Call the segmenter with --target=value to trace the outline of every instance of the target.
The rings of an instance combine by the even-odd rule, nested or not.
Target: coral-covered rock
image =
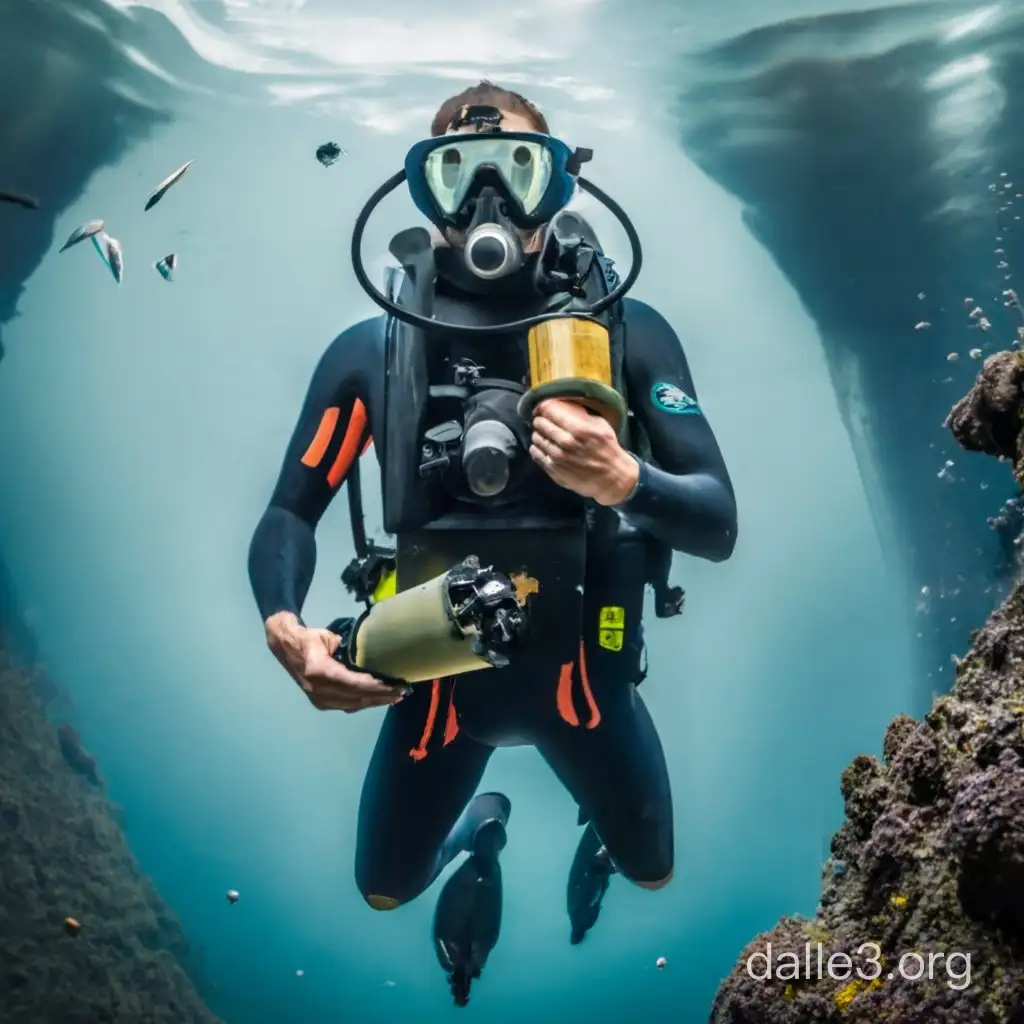
[[[1014,463],[1017,479],[1024,485],[1022,456],[1024,452],[1020,413],[1024,400],[1024,354],[1018,351],[1002,351],[987,359],[972,390],[955,405],[947,422],[956,440],[965,450],[986,453],[1010,460]]]
[[[1024,587],[1022,583],[972,638],[972,649],[958,665],[955,685],[920,722],[901,714],[885,732],[882,763],[869,756],[857,756],[840,778],[846,819],[832,840],[832,856],[824,867],[820,913],[813,921],[788,917],[749,945],[719,990],[710,1015],[714,1024],[1024,1024]],[[1013,351],[988,358],[971,393],[957,404],[947,422],[961,446],[1012,460],[1018,481],[1024,483],[1024,356]]]

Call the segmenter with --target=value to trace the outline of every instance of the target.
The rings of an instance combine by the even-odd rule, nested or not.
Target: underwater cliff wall
[[[177,919],[137,867],[118,821],[118,811],[104,799],[100,770],[80,742],[70,720],[73,710],[36,660],[36,643],[0,552],[0,1018],[7,1024],[161,1024],[217,1024],[190,975],[199,976],[199,956],[192,951]],[[14,316],[23,285],[52,244],[55,218],[79,195],[96,169],[117,159],[148,130],[165,119],[148,94],[152,80],[134,65],[124,42],[125,19],[99,0],[80,3],[33,2],[0,5],[0,187],[36,197],[38,211],[0,202],[0,358],[3,325]]]
[[[1024,269],[1023,202],[1005,186],[1024,173],[1024,10],[998,5],[980,12],[958,5],[926,4],[792,21],[757,30],[692,58],[681,70],[686,84],[677,106],[685,150],[706,172],[742,201],[749,230],[765,245],[819,327],[835,389],[887,555],[906,574],[908,603],[917,604],[922,706],[951,683],[950,657],[966,647],[970,628],[983,620],[1009,583],[999,578],[999,544],[986,522],[1017,489],[996,464],[956,451],[940,427],[950,404],[978,368],[970,350],[986,355],[1010,344],[1022,322],[1018,310],[1003,308],[1002,290],[1013,285],[1013,269]],[[993,328],[985,333],[970,316],[969,297],[982,307]],[[843,523],[836,522],[836,543],[842,543]],[[771,415],[772,396],[765,395],[765,415]]]
[[[135,863],[116,817],[117,811],[104,798],[98,768],[67,722],[58,728],[46,710],[62,697],[41,667],[24,667],[5,635],[7,622],[0,622],[0,991],[0,1018],[7,1024],[98,1024],[217,1024],[189,974],[199,975],[200,964],[176,918]],[[0,583],[0,595],[5,608],[17,607],[16,597]]]

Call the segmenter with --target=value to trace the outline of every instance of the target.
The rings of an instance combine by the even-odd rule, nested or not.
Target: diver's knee
[[[362,893],[363,897],[365,901],[371,909],[379,911],[387,911],[396,909],[401,905],[402,901],[394,897],[383,895],[368,893]]]
[[[634,885],[649,891],[654,891],[662,889],[672,881],[674,874],[674,866],[659,879],[654,881],[647,881],[636,879],[632,879]]]

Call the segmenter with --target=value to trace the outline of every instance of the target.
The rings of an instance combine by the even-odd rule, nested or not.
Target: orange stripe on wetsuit
[[[580,720],[573,703],[572,692],[574,669],[578,662],[570,662],[561,666],[556,698],[557,708],[562,719],[568,724],[575,727],[580,725]],[[584,645],[581,639],[579,646],[579,654],[578,661],[581,685],[588,707],[590,715],[586,728],[592,730],[600,724],[601,714],[591,689],[586,664]]]
[[[341,484],[357,458],[367,450],[372,442],[372,436],[366,436],[367,418],[366,410],[362,400],[355,398],[340,449],[327,474],[327,483],[334,489]],[[304,465],[314,469],[321,464],[331,444],[340,415],[340,407],[331,407],[325,410],[315,434],[301,460]]]
[[[428,745],[434,731],[440,700],[441,679],[437,678],[432,681],[430,702],[424,727],[420,740],[417,746],[410,750],[409,755],[413,760],[420,761],[427,757],[429,752]],[[442,747],[446,746],[455,739],[459,731],[457,715],[454,703],[454,680],[450,692]]]

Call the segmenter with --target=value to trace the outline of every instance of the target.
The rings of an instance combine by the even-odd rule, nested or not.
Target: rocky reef
[[[69,724],[58,727],[46,709],[60,700],[59,691],[41,668],[26,669],[12,653],[16,644],[0,633],[0,1019],[6,1024],[215,1024],[189,973],[197,973],[196,959],[176,918],[137,867],[117,821],[117,810],[106,801],[95,763]]]
[[[1024,584],[1020,584],[974,635],[969,653],[956,663],[956,681],[949,694],[936,700],[922,722],[901,715],[887,727],[881,760],[859,755],[845,771],[840,782],[846,812],[824,870],[821,902],[815,919],[787,918],[749,944],[718,992],[709,1020],[716,1024],[1024,1024]],[[990,454],[1011,465],[1018,484],[1024,487],[1024,354],[1008,351],[989,357],[970,393],[956,404],[946,423],[963,449]]]

